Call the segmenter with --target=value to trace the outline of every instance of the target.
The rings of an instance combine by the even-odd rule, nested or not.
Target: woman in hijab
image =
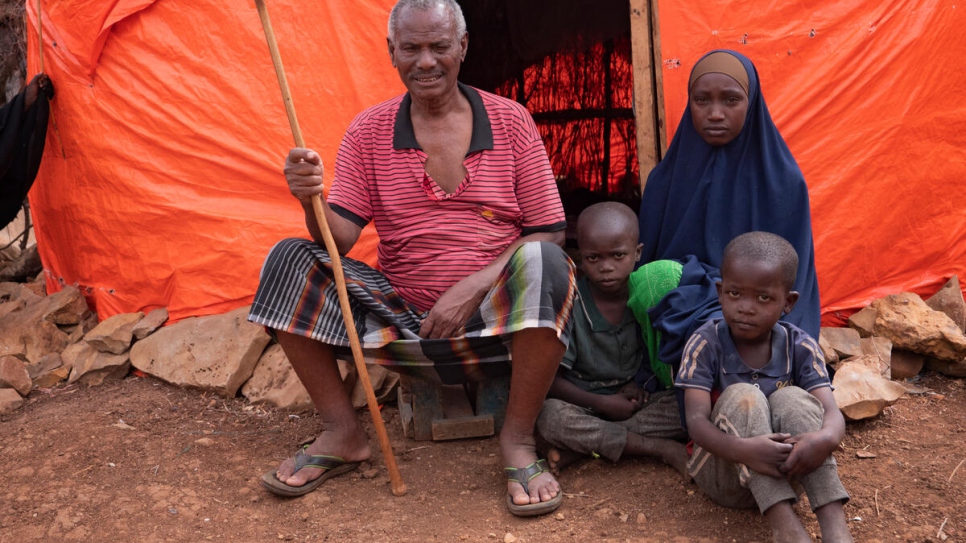
[[[819,292],[816,278],[808,194],[803,175],[769,114],[756,70],[750,59],[734,51],[718,50],[705,54],[694,67],[690,76],[688,105],[664,159],[650,173],[642,197],[640,212],[640,241],[644,246],[638,270],[632,277],[632,307],[643,325],[645,319],[661,335],[660,361],[674,365],[691,333],[718,309],[714,283],[725,245],[740,234],[756,230],[776,233],[792,243],[799,255],[799,265],[795,288],[801,296],[793,311],[783,318],[817,338],[820,326]],[[677,286],[669,291],[666,287],[635,301],[633,285],[648,282],[648,269],[657,266],[678,278]]]

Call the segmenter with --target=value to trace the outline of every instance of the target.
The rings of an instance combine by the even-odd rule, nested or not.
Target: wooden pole
[[[649,0],[630,0],[631,42],[634,98],[634,109],[639,167],[642,194],[649,173],[657,164],[660,154],[660,131],[656,116],[655,98],[656,90],[654,75],[661,68],[653,65],[653,56],[651,46],[651,20]]]
[[[365,393],[369,409],[391,481],[392,493],[397,496],[405,495],[407,491],[406,485],[402,480],[372,386],[351,312],[341,260],[336,243],[328,226],[320,196],[315,194],[312,198],[312,206],[327,250],[330,256],[340,304],[356,368]],[[295,112],[289,88],[264,0],[255,0],[278,79],[296,147],[305,147]]]

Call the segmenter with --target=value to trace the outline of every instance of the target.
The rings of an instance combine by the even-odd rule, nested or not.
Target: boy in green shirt
[[[685,474],[686,451],[680,440],[686,439],[675,397],[670,390],[649,394],[634,381],[642,365],[645,349],[641,332],[633,313],[628,307],[628,279],[640,255],[637,217],[628,206],[614,202],[605,202],[589,206],[578,218],[577,235],[579,250],[578,264],[585,275],[579,281],[572,319],[574,328],[571,341],[537,421],[537,433],[550,447],[546,454],[551,468],[556,470],[585,455],[600,455],[614,462],[625,455],[657,457]]]

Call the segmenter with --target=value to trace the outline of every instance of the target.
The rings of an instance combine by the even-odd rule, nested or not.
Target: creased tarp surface
[[[71,283],[85,289],[102,319],[117,313],[168,307],[173,319],[223,312],[251,302],[263,256],[278,238],[306,235],[300,207],[288,193],[280,168],[293,140],[254,2],[236,1],[213,5],[176,0],[135,1],[43,0],[44,65],[57,87],[43,167],[30,195],[49,292]],[[966,136],[966,103],[959,96],[966,83],[965,8],[949,0],[804,3],[784,0],[764,4],[733,0],[659,3],[668,132],[672,135],[685,105],[687,72],[704,51],[720,47],[737,49],[756,61],[771,112],[803,170],[811,192],[817,264],[826,324],[841,323],[846,315],[877,297],[906,289],[928,296],[954,273],[966,278]],[[393,0],[318,2],[268,1],[268,5],[306,143],[320,151],[330,173],[344,128],[358,111],[404,90],[385,53],[386,18]],[[28,76],[39,69],[36,2],[28,2]],[[354,255],[372,260],[374,236],[369,232]]]
[[[661,42],[668,137],[674,132],[686,104],[687,81],[691,68],[704,52],[717,48],[737,49],[756,62],[769,110],[804,172],[810,191],[817,268],[825,325],[841,325],[850,313],[878,297],[906,290],[932,296],[953,273],[966,280],[966,130],[966,104],[959,89],[966,88],[966,7],[951,0],[865,0],[806,2],[786,0],[762,3],[732,0],[660,3]]]
[[[44,161],[30,198],[49,292],[68,284],[82,288],[102,319],[118,313],[167,307],[173,319],[224,312],[251,302],[262,262],[270,247],[284,237],[307,235],[300,206],[288,192],[281,170],[285,155],[294,144],[262,26],[254,2],[199,3],[180,0],[132,1],[63,0],[42,2],[44,67],[56,84],[57,91]],[[317,2],[267,1],[305,143],[319,151],[330,173],[343,132],[356,112],[404,90],[388,59],[385,46],[386,20],[392,1]],[[39,71],[37,3],[27,2],[29,74]],[[371,261],[375,236],[367,231],[353,255]]]

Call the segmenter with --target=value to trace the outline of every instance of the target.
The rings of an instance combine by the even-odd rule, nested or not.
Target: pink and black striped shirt
[[[529,113],[521,104],[462,84],[458,87],[471,104],[473,115],[473,131],[469,150],[463,162],[468,175],[454,192],[447,195],[423,169],[427,156],[416,140],[410,116],[411,98],[407,93],[372,107],[357,116],[347,130],[338,153],[332,189],[327,200],[335,212],[362,227],[373,220],[380,239],[377,254],[380,268],[401,297],[427,311],[450,286],[486,266],[522,235],[563,230],[567,224],[544,144]]]

